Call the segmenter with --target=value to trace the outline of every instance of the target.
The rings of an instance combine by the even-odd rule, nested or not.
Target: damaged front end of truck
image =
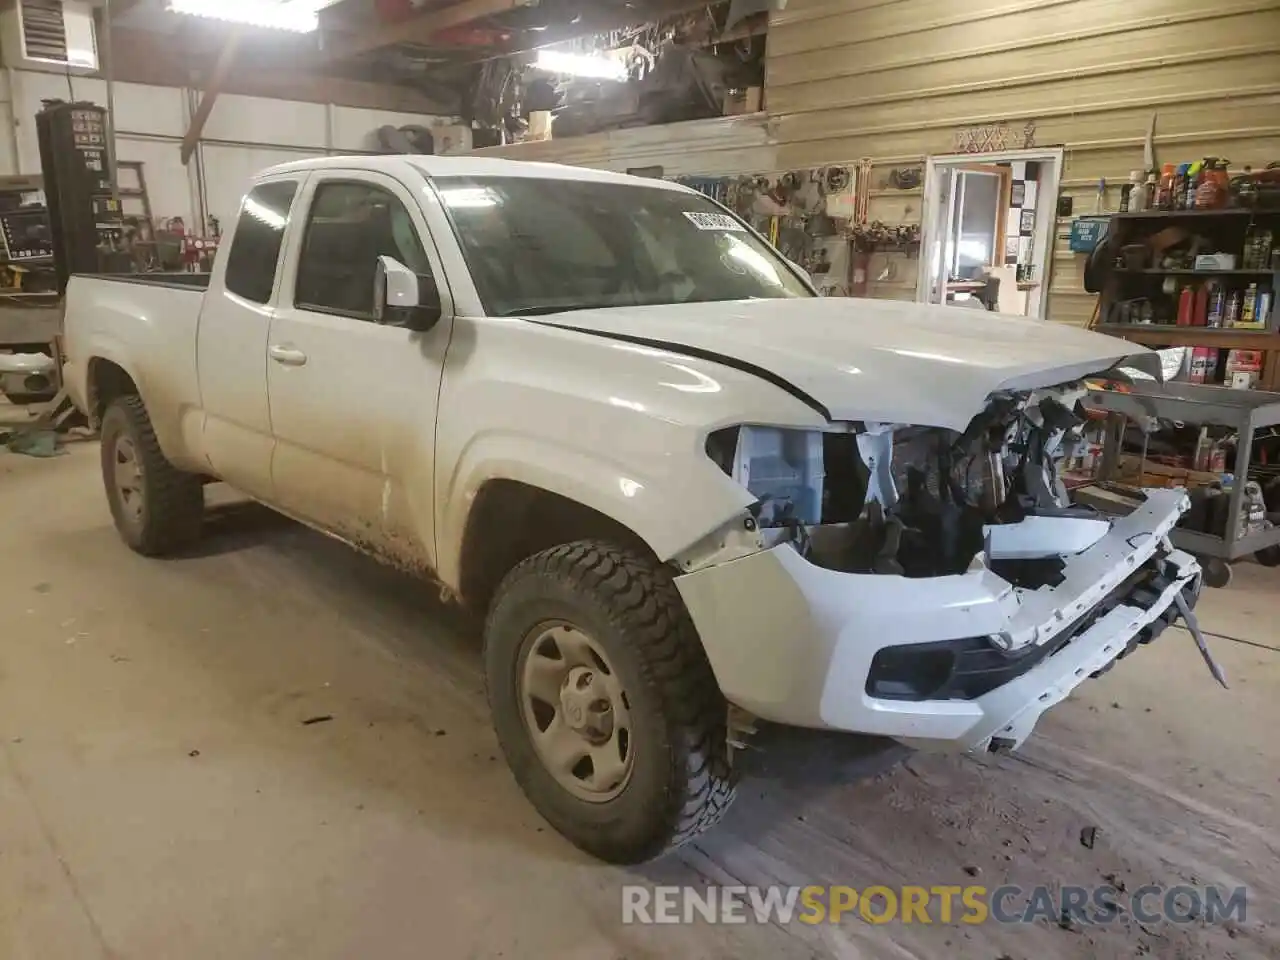
[[[1014,748],[1026,739],[1041,714],[1082,682],[1156,637],[1196,602],[1201,584],[1197,562],[1171,545],[1168,535],[1189,503],[1180,489],[1135,492],[1132,508],[1109,515],[1072,498],[1062,474],[1082,436],[1083,380],[1043,388],[997,391],[963,431],[898,423],[846,422],[818,432],[747,424],[715,431],[707,439],[707,455],[755,499],[746,514],[677,558],[680,588],[729,702],[764,720],[981,749]]]

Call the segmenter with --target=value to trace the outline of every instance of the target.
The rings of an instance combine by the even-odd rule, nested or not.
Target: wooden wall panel
[[[1193,36],[1220,23],[1225,26],[1228,44],[1258,42],[1269,32],[1262,23],[1277,16],[1272,0],[1232,0],[1219,8],[1194,7],[1181,0],[1134,0],[1130,6],[1105,0],[1025,0],[1016,4],[983,2],[989,14],[976,19],[968,15],[968,6],[952,7],[936,0],[917,0],[912,6],[925,11],[905,18],[902,30],[861,29],[858,15],[824,20],[791,28],[779,26],[769,30],[770,86],[820,82],[898,67],[923,66],[963,69],[965,60],[1016,53],[1040,66],[1071,67],[1071,46],[1085,40],[1114,50],[1120,60],[1159,52],[1167,43],[1177,50],[1189,26]],[[1264,35],[1251,36],[1237,20],[1257,17]],[[832,42],[842,31],[832,28],[847,18],[851,39],[846,43]],[[829,86],[814,87],[816,97],[830,92]],[[929,8],[943,8],[944,15],[930,15]],[[1212,57],[1214,48],[1204,46],[1202,52]],[[989,76],[1003,76],[1003,70],[991,70]]]
[[[476,154],[534,161],[548,161],[622,171],[630,167],[661,165],[666,175],[707,175],[744,174],[778,170],[771,125],[762,114],[610,131],[573,138],[523,143],[478,150]]]
[[[778,165],[789,168],[872,159],[877,172],[922,162],[927,155],[953,152],[955,130],[975,124],[1006,121],[1015,135],[1034,122],[1034,145],[1065,147],[1064,192],[1072,196],[1077,214],[1093,212],[1099,178],[1110,183],[1104,209],[1115,209],[1119,186],[1142,161],[1143,143],[1153,112],[1157,160],[1178,161],[1209,155],[1227,156],[1236,168],[1280,159],[1280,7],[1272,0],[1230,0],[1213,8],[1188,0],[1143,0],[1123,5],[1104,0],[979,0],[959,6],[942,0],[837,3],[829,0],[793,0],[770,23],[766,96],[778,141]],[[1049,283],[1049,317],[1068,323],[1086,323],[1094,300],[1082,291],[1080,258],[1067,249],[1068,219],[1055,224],[1055,246]],[[919,223],[919,201],[872,195],[872,218]],[[873,296],[914,295],[915,273],[900,269],[892,282],[871,282]]]
[[[1225,155],[1236,169],[1280,159],[1280,4],[1275,0],[1226,0],[1214,6],[1197,0],[990,0],[793,0],[771,16],[765,91],[767,122],[750,118],[750,133],[723,130],[724,120],[649,128],[501,149],[505,155],[611,167],[662,164],[669,173],[734,174],[873,161],[870,217],[890,223],[920,222],[921,195],[887,189],[886,176],[894,166],[920,166],[929,154],[952,153],[958,128],[1006,120],[1014,134],[1033,123],[1035,145],[1064,147],[1063,192],[1073,197],[1076,213],[1092,213],[1099,178],[1107,179],[1107,208],[1113,209],[1130,170],[1142,166],[1143,144],[1151,117],[1156,115],[1155,149],[1161,163]],[[1094,302],[1080,287],[1080,261],[1066,249],[1067,219],[1056,223],[1048,316],[1071,324],[1087,322]],[[902,299],[914,296],[915,261],[895,254],[890,278],[872,266],[871,294]]]

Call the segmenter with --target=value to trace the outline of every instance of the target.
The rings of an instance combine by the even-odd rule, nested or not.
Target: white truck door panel
[[[271,463],[277,502],[284,509],[407,568],[434,569],[433,456],[437,398],[453,315],[438,258],[419,207],[408,190],[391,176],[366,171],[327,170],[313,177],[303,194],[306,222],[292,232],[278,311],[274,314],[267,345],[267,381],[275,446]],[[436,276],[445,303],[444,318],[427,333],[379,323],[373,320],[374,274],[378,256],[388,254],[418,273]]]
[[[295,177],[269,180],[256,185],[245,198],[230,245],[204,299],[197,337],[197,365],[202,406],[204,410],[203,446],[214,474],[253,495],[269,501],[275,498],[271,482],[271,452],[274,445],[267,392],[267,344],[286,229],[302,180]]]

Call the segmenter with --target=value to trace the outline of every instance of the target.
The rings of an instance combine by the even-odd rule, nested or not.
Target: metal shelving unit
[[[1280,544],[1280,527],[1240,536],[1240,519],[1255,430],[1280,425],[1280,393],[1241,390],[1176,382],[1163,384],[1134,383],[1130,392],[1092,391],[1084,401],[1088,407],[1131,420],[1140,424],[1153,418],[1199,425],[1209,424],[1229,427],[1238,431],[1237,474],[1229,499],[1225,536],[1220,537],[1200,531],[1176,528],[1171,536],[1175,546],[1197,555],[1228,562]],[[1107,448],[1103,454],[1104,476],[1118,463],[1122,430],[1108,430]]]

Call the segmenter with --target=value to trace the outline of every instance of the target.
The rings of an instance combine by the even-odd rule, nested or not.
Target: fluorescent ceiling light
[[[274,4],[266,0],[168,0],[168,7],[172,12],[207,17],[246,25],[307,33],[318,29],[318,10],[328,5],[329,0],[284,0]]]
[[[619,60],[603,56],[590,56],[546,50],[540,50],[535,64],[537,68],[557,73],[587,78],[596,78],[622,81],[628,76],[625,65]]]

